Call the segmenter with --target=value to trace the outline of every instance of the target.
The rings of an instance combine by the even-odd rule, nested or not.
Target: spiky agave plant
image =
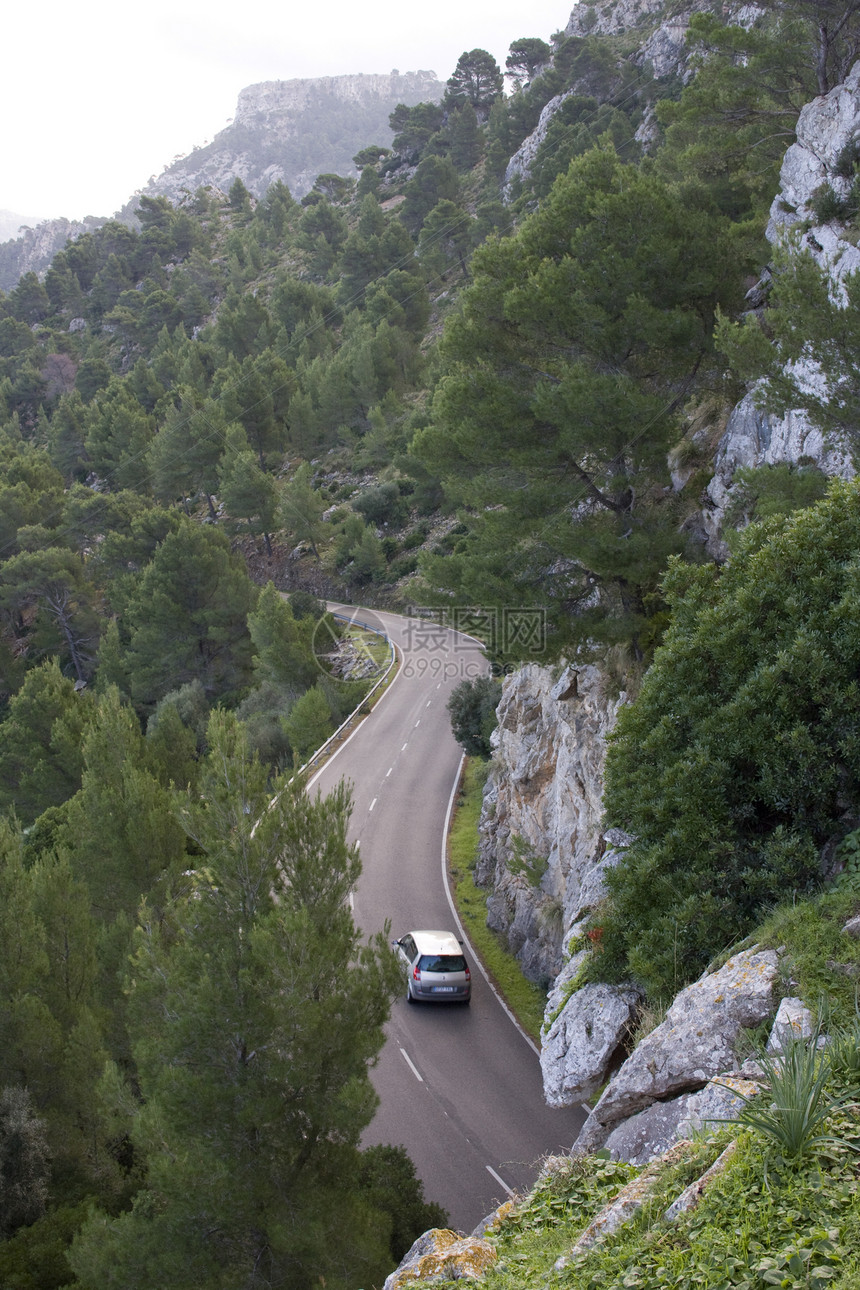
[[[774,1055],[762,1054],[759,1059],[770,1094],[768,1105],[759,1096],[747,1098],[738,1118],[741,1123],[758,1131],[789,1163],[797,1163],[815,1149],[835,1145],[852,1145],[825,1129],[829,1118],[838,1108],[857,1097],[857,1087],[832,1092],[829,1088],[833,1072],[829,1050],[819,1046],[821,1028],[819,1022],[808,1039],[792,1036],[784,1040],[782,1051]]]

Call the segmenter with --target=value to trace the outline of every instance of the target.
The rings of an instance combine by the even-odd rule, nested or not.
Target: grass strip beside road
[[[449,871],[452,891],[459,916],[488,974],[525,1031],[538,1043],[546,1000],[546,992],[523,976],[518,960],[507,950],[501,937],[486,925],[487,891],[475,885],[474,876],[478,850],[478,829],[487,764],[476,758],[467,758],[459,788],[448,841]]]

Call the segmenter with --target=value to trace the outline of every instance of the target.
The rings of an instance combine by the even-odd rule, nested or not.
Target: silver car
[[[404,964],[406,975],[406,998],[411,1004],[418,1001],[453,1002],[469,1003],[471,992],[471,975],[460,943],[452,933],[435,930],[416,930],[407,933],[392,944]]]

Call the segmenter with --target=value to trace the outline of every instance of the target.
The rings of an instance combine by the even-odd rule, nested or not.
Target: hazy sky
[[[42,0],[38,5],[9,5],[3,20],[3,71],[0,80],[0,108],[4,139],[0,172],[0,209],[31,217],[110,215],[175,157],[211,140],[233,115],[239,90],[259,81],[351,73],[430,70],[446,81],[464,49],[488,48],[502,67],[511,41],[523,36],[548,37],[568,23],[571,0],[440,0],[418,5],[403,1],[298,3],[259,0],[151,0],[140,6],[110,0]]]

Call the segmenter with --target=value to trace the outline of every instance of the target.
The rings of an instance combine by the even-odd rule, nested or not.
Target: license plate
[[[454,992],[455,987],[451,986],[437,986],[433,988],[434,992]]]

